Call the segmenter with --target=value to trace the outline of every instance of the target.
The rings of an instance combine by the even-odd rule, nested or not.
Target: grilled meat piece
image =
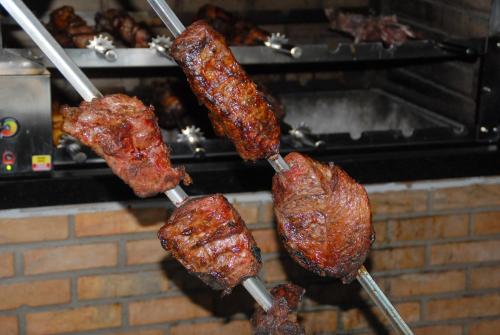
[[[109,9],[104,12],[99,12],[95,14],[96,27],[98,31],[105,31],[124,41],[128,46],[136,48],[145,48],[149,47],[148,42],[152,39],[152,34],[144,23],[138,23],[125,11],[114,9]]]
[[[175,210],[166,223],[159,231],[158,236],[164,249],[171,252],[174,257],[191,273],[195,274],[208,285],[217,290],[224,290],[224,293],[228,293],[237,285],[247,278],[255,276],[261,267],[260,251],[243,221],[235,209],[224,196],[217,194],[189,200],[180,207]]]
[[[217,31],[225,38],[229,45],[259,45],[266,41],[270,33],[245,20],[234,15],[219,7],[210,4],[206,4],[199,9],[195,20],[205,20]]]
[[[50,20],[47,27],[57,41],[64,47],[71,48],[69,47],[86,48],[90,40],[96,35],[94,29],[88,25],[81,17],[75,14],[73,7],[69,6],[61,6],[50,13]]]
[[[347,33],[354,37],[354,43],[365,42],[374,42],[381,41],[386,45],[401,45],[410,38],[418,38],[409,26],[399,23],[396,15],[374,17],[355,13],[350,13],[330,8],[326,8],[325,13],[329,20],[331,28],[337,30]]]
[[[271,294],[273,298],[273,306],[267,313],[258,305],[251,321],[256,335],[301,335],[305,334],[304,329],[298,323],[296,310],[301,299],[305,292],[304,288],[291,284],[286,284],[282,285],[278,285],[271,290]]]
[[[299,153],[294,152],[287,155],[285,159],[290,166],[290,170],[277,174],[273,177],[272,190],[279,233],[286,248],[294,260],[307,269],[321,276],[331,276],[342,279],[345,284],[354,279],[359,268],[364,262],[374,238],[374,234],[368,197],[364,188],[350,177],[340,168],[332,164],[323,164]]]
[[[263,95],[237,62],[221,35],[204,21],[197,21],[189,26],[180,36],[175,39],[171,48],[171,54],[182,68],[186,75],[191,88],[197,97],[209,110],[209,117],[217,134],[224,134],[232,140],[240,156],[246,160],[255,160],[269,157],[278,152],[280,132],[279,125],[270,105],[266,101]]]
[[[121,94],[116,94],[94,99],[90,102],[82,102],[79,107],[63,107],[62,112],[64,119],[63,130],[94,150],[100,156],[104,158],[115,174],[131,186],[135,193],[141,197],[151,196],[176,187],[183,178],[185,183],[190,183],[190,179],[183,168],[172,168],[169,158],[169,152],[161,136],[152,107],[146,107],[139,99]]]

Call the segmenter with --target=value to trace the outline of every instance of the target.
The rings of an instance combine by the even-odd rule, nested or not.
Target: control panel
[[[0,113],[0,177],[37,174],[52,170],[51,117],[50,90],[49,74],[40,74],[38,75],[0,75]]]

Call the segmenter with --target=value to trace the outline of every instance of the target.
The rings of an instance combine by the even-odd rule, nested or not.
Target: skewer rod
[[[63,49],[47,30],[21,0],[0,0],[0,3],[40,48],[44,53],[76,90],[81,95],[84,100],[89,101],[94,98],[102,96],[98,89],[93,85],[85,74],[76,65],[63,50]]]
[[[85,100],[89,101],[97,97],[102,97],[102,94],[98,90],[65,52],[63,49],[21,0],[0,0],[0,3],[27,33],[82,97]],[[272,306],[272,299],[260,279],[254,277],[244,281],[243,284],[249,292],[266,311]],[[189,197],[179,185],[174,188],[165,192],[168,198],[178,207]],[[175,15],[166,4],[163,0],[164,6],[157,7],[163,10],[165,6],[167,10],[178,22],[175,26],[182,29],[179,33],[185,29]],[[153,7],[156,2],[148,0]]]
[[[175,37],[179,36],[186,28],[181,22],[173,11],[169,6],[164,0],[147,0],[150,5],[154,10],[172,34]]]
[[[244,287],[263,309],[267,312],[272,306],[272,299],[270,295],[260,279],[256,277],[251,277],[246,279],[241,283]]]
[[[387,318],[396,331],[400,334],[407,335],[413,335],[413,333],[394,307],[381,290],[371,276],[364,266],[362,266],[358,271],[357,279],[361,285],[365,290],[370,297],[380,309],[384,314]]]

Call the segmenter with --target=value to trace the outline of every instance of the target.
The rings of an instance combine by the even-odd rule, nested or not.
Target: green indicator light
[[[6,169],[7,171],[11,171],[12,169],[12,165],[8,164],[10,165],[6,165]]]

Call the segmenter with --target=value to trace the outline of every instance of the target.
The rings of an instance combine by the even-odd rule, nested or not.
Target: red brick
[[[70,284],[69,279],[62,279],[58,280],[53,280],[28,282],[0,285],[0,310],[11,309],[21,307],[22,305],[37,306],[57,304],[66,303],[70,301]]]
[[[329,310],[323,310],[325,311],[306,312],[298,314],[301,320],[300,324],[304,326],[306,334],[317,334],[327,332],[332,332],[336,331],[337,327],[337,311]]]
[[[75,217],[75,227],[76,235],[80,237],[87,236],[112,235],[118,234],[133,233],[148,231],[157,231],[163,224],[167,215],[166,209],[162,208],[149,208],[145,209],[132,209],[116,211],[77,214]]]
[[[479,213],[475,214],[474,229],[474,234],[479,235],[485,235],[496,234],[500,233],[500,212],[488,212],[484,213]]]
[[[57,240],[66,239],[68,236],[68,218],[65,216],[51,216],[49,217],[39,217],[15,219],[0,219],[0,244],[15,243],[29,242],[51,240]]]
[[[482,262],[483,261],[493,261],[500,260],[500,253],[497,251],[500,250],[500,240],[495,240],[491,241],[484,241],[472,242],[454,243],[431,246],[431,264],[435,265],[457,263]]]
[[[274,206],[272,202],[266,202],[261,204],[260,209],[260,223],[269,224],[273,223],[275,218],[274,217]]]
[[[19,334],[18,321],[16,317],[14,316],[0,316],[0,335],[17,335]]]
[[[424,273],[402,275],[398,277],[389,278],[388,281],[390,289],[390,295],[395,296],[426,295],[445,292],[451,292],[463,290],[465,289],[465,273],[460,271],[452,271],[448,272]]]
[[[499,288],[500,288],[500,267],[484,267],[471,270],[471,287],[474,289]]]
[[[369,321],[366,318],[367,313],[361,309],[357,308],[358,309],[352,309],[342,312],[341,318],[343,325],[343,330],[351,330],[363,328],[368,328],[370,325]],[[408,323],[418,321],[420,318],[420,304],[416,302],[409,302],[407,303],[402,303],[395,305],[402,318]],[[384,316],[383,316],[378,308],[373,307],[368,315],[370,314],[374,315],[380,322],[384,324],[388,324],[388,322]]]
[[[92,244],[36,249],[25,251],[24,256],[24,274],[38,274],[52,272],[57,272],[93,268],[103,267],[116,265],[118,252],[116,243],[105,243],[101,244]]]
[[[462,335],[462,326],[456,325],[434,325],[436,326],[432,326],[413,328],[412,330],[414,331],[414,335]]]
[[[10,277],[14,276],[15,271],[14,268],[14,254],[12,253],[0,253],[0,278],[6,277]]]
[[[400,248],[384,249],[380,250],[376,249],[371,251],[369,255],[373,271],[382,271],[398,269],[418,268],[423,267],[425,259],[424,248],[422,247],[412,247],[408,248]]]
[[[159,240],[156,237],[155,239],[141,240],[128,241],[126,244],[127,264],[132,265],[151,263],[160,263],[166,258],[170,257],[168,252],[167,252],[162,248]]]
[[[379,222],[374,222],[373,224],[375,232],[375,245],[382,245],[387,242],[388,242],[387,227],[387,222],[383,221]]]
[[[257,203],[240,203],[234,202],[233,205],[236,209],[246,224],[253,224],[258,223],[259,209],[259,204]]]
[[[488,295],[468,297],[449,299],[433,300],[428,303],[428,318],[431,320],[441,320],[456,319],[472,317],[483,317],[487,316],[500,315],[500,294],[488,294]]]
[[[260,230],[252,230],[252,234],[256,242],[262,253],[274,253],[278,251],[280,246],[279,245],[278,237],[277,233],[275,229],[264,229]]]
[[[487,320],[476,322],[469,326],[469,335],[498,335],[500,327],[500,320],[496,319],[498,320]]]
[[[209,295],[201,295],[196,298],[196,302],[187,297],[178,297],[132,302],[129,305],[129,320],[131,325],[139,325],[175,321],[192,319],[202,317],[206,317],[211,315],[211,308],[213,305],[212,297]]]
[[[172,327],[170,333],[172,335],[212,335],[227,334],[250,335],[252,334],[252,331],[250,323],[248,320],[235,320],[228,322],[216,322],[183,324]]]
[[[283,260],[277,259],[273,259],[265,262],[264,263],[263,269],[266,281],[267,282],[283,281],[287,280],[287,276],[284,265]]]
[[[131,331],[119,332],[105,333],[105,335],[164,335],[166,334],[166,330],[162,329],[149,329],[145,330],[135,330]]]
[[[476,208],[490,206],[500,205],[500,185],[482,184],[484,185],[474,185],[462,187],[439,189],[435,190],[433,196],[433,208],[436,209],[470,208]]]
[[[106,328],[117,327],[121,325],[121,308],[119,304],[114,304],[110,305],[103,305],[84,307],[58,311],[50,311],[35,313],[30,313],[26,315],[27,335],[44,335],[74,332],[80,332]]]
[[[372,214],[375,215],[387,214],[406,213],[422,212],[427,210],[427,201],[428,195],[426,191],[390,191],[392,192],[376,193],[369,194],[370,202],[372,209]]]
[[[407,241],[410,240],[419,240],[440,239],[454,237],[468,236],[468,215],[452,215],[450,216],[441,216],[425,217],[413,219],[399,220],[391,222],[393,235],[392,236],[393,240]]]
[[[165,274],[161,271],[141,271],[143,272],[126,273],[105,275],[93,276],[89,276],[78,278],[78,297],[83,300],[114,297],[122,297],[139,295],[162,292],[168,290],[168,282]]]

